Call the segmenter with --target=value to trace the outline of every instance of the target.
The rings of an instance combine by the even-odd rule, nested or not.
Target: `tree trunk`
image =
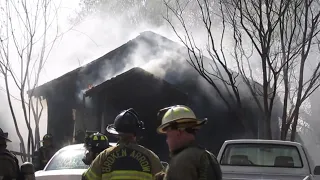
[[[12,103],[10,95],[10,92],[8,84],[8,77],[6,72],[4,75],[6,91],[7,98],[11,114],[11,116],[12,116],[15,127],[16,132],[20,141],[20,149],[25,155],[25,149],[24,140],[21,134],[18,126],[16,117],[15,113],[13,109]],[[20,156],[22,157],[22,161],[25,162],[27,157],[25,156]]]
[[[25,88],[24,90],[24,85],[22,85],[21,88],[20,94],[21,100],[21,104],[23,111],[25,121],[28,131],[28,132],[30,135],[31,147],[32,150],[31,151],[32,153],[34,150],[34,142],[32,129],[29,122],[26,106],[25,101],[24,92]],[[28,149],[28,153],[30,153],[30,149],[29,151]]]
[[[271,121],[270,117],[266,119],[266,123],[265,127],[266,131],[265,134],[266,134],[265,138],[271,140],[273,139],[272,136]]]
[[[295,141],[296,130],[298,122],[298,116],[300,115],[296,114],[293,121],[292,126],[291,134],[290,141]]]

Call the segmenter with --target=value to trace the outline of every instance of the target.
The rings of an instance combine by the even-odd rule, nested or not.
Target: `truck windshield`
[[[247,144],[233,144],[227,145],[221,159],[220,165],[247,166],[271,167],[301,168],[304,166],[303,165],[298,149],[294,146],[287,145],[267,144],[251,144],[245,143]]]

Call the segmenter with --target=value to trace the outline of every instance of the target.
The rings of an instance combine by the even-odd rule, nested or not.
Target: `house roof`
[[[135,67],[125,72],[106,81],[94,87],[93,87],[85,92],[85,96],[94,96],[94,95],[104,91],[112,87],[113,90],[116,89],[115,91],[119,91],[118,88],[125,89],[124,91],[131,91],[133,90],[133,86],[138,87],[135,89],[147,89],[148,92],[157,91],[161,89],[162,88],[167,88],[172,90],[183,94],[187,95],[181,91],[180,91],[174,86],[162,79],[138,67]],[[124,87],[124,82],[126,83],[128,87]]]
[[[175,42],[167,38],[153,32],[149,31],[141,32],[140,35],[117,48],[111,51],[99,58],[85,65],[75,69],[55,79],[37,87],[35,89],[27,91],[28,95],[35,96],[44,96],[50,91],[59,85],[63,81],[69,81],[71,77],[74,77],[87,72],[92,72],[92,70],[103,66],[106,61],[120,61],[124,59],[124,54],[128,54],[141,42],[146,44],[150,47],[155,47],[163,49],[169,49],[173,47],[177,47],[180,45]],[[159,44],[159,40],[166,43],[164,44]]]

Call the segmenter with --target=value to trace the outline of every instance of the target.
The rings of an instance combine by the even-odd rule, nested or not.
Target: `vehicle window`
[[[82,150],[78,149],[80,150],[65,150],[61,152],[55,156],[53,158],[48,165],[46,169],[46,171],[48,170],[52,170],[71,169],[86,169],[90,166],[85,165],[82,160],[82,159],[84,156],[85,151],[84,149]]]
[[[221,165],[247,166],[277,167],[298,168],[302,168],[303,164],[298,150],[295,146],[286,145],[264,144],[249,144],[234,144],[226,146],[225,150],[222,156]]]

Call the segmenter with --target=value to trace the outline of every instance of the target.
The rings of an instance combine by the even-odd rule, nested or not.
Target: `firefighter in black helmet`
[[[99,155],[101,152],[109,147],[109,142],[107,136],[98,132],[95,133],[85,138],[85,141],[84,146],[86,149],[87,150],[85,156],[82,160],[86,165],[90,165],[97,155]]]
[[[47,163],[55,153],[56,151],[56,150],[53,144],[53,136],[50,134],[46,134],[43,138],[42,143],[43,141],[43,146],[40,147],[37,154],[38,154],[38,162],[36,167],[36,170],[43,170]]]
[[[20,170],[18,162],[18,160],[14,154],[13,154],[8,150],[7,149],[7,142],[11,142],[12,141],[8,139],[8,133],[3,132],[3,131],[0,127],[0,179],[7,180],[15,179],[19,179]]]
[[[131,108],[121,112],[115,119],[113,124],[112,124],[107,127],[108,132],[115,135],[119,137],[119,141],[116,147],[111,147],[100,153],[92,163],[89,169],[84,173],[83,178],[88,180],[117,179],[123,179],[132,180],[134,179],[149,180],[153,179],[155,174],[159,172],[163,169],[161,162],[157,155],[150,150],[144,147],[137,144],[136,137],[143,128],[144,130],[144,126],[143,122],[138,119],[138,114]]]

